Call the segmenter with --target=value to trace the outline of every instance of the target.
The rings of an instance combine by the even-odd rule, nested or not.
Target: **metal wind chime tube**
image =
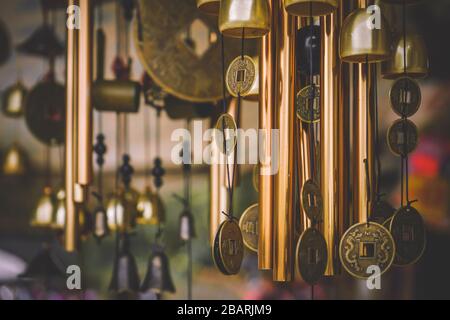
[[[259,269],[266,270],[272,269],[273,212],[273,204],[274,186],[273,175],[269,173],[274,162],[272,155],[272,138],[271,134],[274,124],[274,117],[275,67],[276,48],[274,44],[275,36],[272,10],[277,3],[277,0],[269,0],[269,15],[271,18],[271,31],[261,39],[260,71],[259,120],[259,128],[262,133],[261,141],[259,141],[259,154],[262,159],[259,166],[259,184],[258,188],[259,192],[259,216],[258,218],[259,224],[258,265]]]
[[[278,49],[275,66],[276,70],[275,101],[275,127],[279,130],[278,171],[275,177],[274,203],[273,266],[273,280],[278,281],[289,281],[293,279],[293,257],[294,225],[293,221],[294,195],[294,133],[295,111],[295,46],[297,22],[297,18],[287,14],[284,8],[283,1],[279,0],[273,8],[275,36],[275,42]]]

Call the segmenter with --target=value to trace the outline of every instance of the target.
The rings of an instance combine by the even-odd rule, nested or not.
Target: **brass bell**
[[[338,0],[284,0],[284,5],[287,12],[292,15],[299,16],[321,16],[331,14],[338,6]]]
[[[108,227],[111,231],[117,230],[117,228],[121,231],[127,231],[135,227],[136,220],[137,214],[137,205],[138,193],[133,189],[126,190],[121,190],[117,193],[112,194],[109,199],[106,210],[107,215]]]
[[[141,287],[141,291],[144,292],[150,290],[158,294],[162,294],[164,292],[175,293],[176,290],[171,276],[170,269],[169,260],[162,247],[156,244],[153,248],[151,256],[148,263],[148,269],[144,280]]]
[[[116,257],[113,269],[113,273],[109,289],[117,294],[122,297],[131,295],[130,294],[138,291],[140,282],[138,271],[135,259],[130,250],[130,240],[128,234],[124,234],[121,242],[119,251]]]
[[[65,224],[66,211],[65,200],[66,196],[65,191],[66,190],[60,189],[56,195],[57,202],[55,207],[55,211],[53,215],[52,228],[58,230],[64,230]]]
[[[99,241],[105,237],[109,234],[108,222],[106,210],[101,206],[95,209],[93,216],[93,236]]]
[[[372,18],[371,14],[365,9],[361,8],[355,10],[345,19],[341,30],[340,41],[340,56],[343,61],[351,63],[378,62],[386,60],[391,57],[389,26],[385,18],[381,14],[381,29],[371,25]]]
[[[33,216],[31,223],[32,227],[51,227],[53,219],[53,215],[55,210],[55,203],[53,193],[51,187],[45,187],[43,194],[39,200],[37,206],[34,211]]]
[[[197,0],[197,5],[198,9],[204,13],[211,15],[217,15],[219,14],[220,4],[221,1],[219,0]]]
[[[417,34],[406,34],[406,40],[402,35],[394,45],[394,51],[392,59],[385,61],[382,65],[381,72],[384,79],[395,79],[405,75],[405,70],[404,65],[405,61],[404,56],[405,51],[404,49],[406,43],[406,75],[412,78],[421,78],[427,75],[429,67],[428,55],[426,46],[423,37]]]
[[[25,155],[18,145],[14,143],[7,151],[5,155],[3,160],[2,171],[4,175],[9,176],[19,176],[25,174],[26,170],[26,159]]]
[[[27,90],[21,81],[17,81],[14,85],[6,89],[3,96],[2,106],[2,110],[5,116],[16,118],[21,116],[24,111],[25,98],[27,94]]]
[[[269,9],[267,0],[223,0],[220,2],[219,21],[219,31],[225,36],[237,38],[245,37],[243,38],[256,38],[261,37],[268,33],[270,29],[270,24]]]
[[[181,214],[179,220],[179,235],[181,240],[183,241],[187,241],[191,239],[196,237],[194,218],[192,214],[189,210],[184,210]]]

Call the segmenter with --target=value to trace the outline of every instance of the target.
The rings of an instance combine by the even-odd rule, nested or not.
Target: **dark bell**
[[[139,289],[139,285],[140,281],[137,266],[134,258],[130,251],[130,246],[129,235],[125,234],[122,239],[121,246],[114,265],[113,274],[109,289],[114,292],[121,297],[123,297],[131,293],[137,292]]]
[[[179,235],[181,240],[183,241],[187,241],[191,239],[196,237],[194,218],[191,212],[187,210],[184,210],[180,216],[179,221]]]
[[[26,54],[47,58],[55,57],[64,54],[65,50],[63,45],[57,37],[54,31],[51,27],[47,25],[43,25],[33,32],[31,36],[28,38],[21,44],[17,48],[19,52]]]
[[[312,63],[312,75],[320,75],[320,54],[321,50],[320,39],[320,27],[315,25],[313,26],[307,26],[300,29],[298,33],[297,42],[296,55],[297,53],[297,61],[299,61],[299,65],[300,73],[304,75],[311,76],[310,72],[311,68],[310,64]]]
[[[169,260],[162,247],[156,245],[153,249],[152,254],[149,260],[147,273],[141,287],[141,291],[144,292],[151,290],[158,294],[162,294],[164,292],[175,293],[176,290],[171,276],[170,269]]]

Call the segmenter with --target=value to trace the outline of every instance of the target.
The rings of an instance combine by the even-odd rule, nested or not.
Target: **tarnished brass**
[[[390,102],[392,108],[395,113],[401,117],[410,117],[414,115],[418,110],[420,106],[421,102],[421,91],[419,86],[417,82],[409,77],[403,77],[396,80],[392,86],[389,94]]]
[[[255,190],[255,191],[259,192],[259,178],[260,180],[259,171],[260,171],[259,164],[255,164],[252,171],[252,183]]]
[[[346,17],[343,23],[340,36],[340,57],[343,61],[352,63],[377,62],[383,61],[391,58],[390,35],[388,23],[385,18],[381,14],[381,25],[380,29],[370,26],[372,20],[371,13],[364,8],[358,8]]]
[[[306,181],[302,187],[301,197],[301,201],[303,209],[310,220],[317,222],[322,221],[323,217],[323,200],[320,187],[311,179]]]
[[[31,226],[36,227],[51,227],[53,218],[53,215],[55,211],[55,201],[53,193],[51,187],[44,187],[43,194],[39,200],[37,205],[33,213],[33,216],[31,222]]]
[[[159,245],[155,245],[152,250],[152,254],[149,259],[147,272],[143,282],[140,290],[143,292],[150,290],[158,294],[161,294],[165,292],[173,293],[177,292],[171,276],[169,259],[163,248]]]
[[[330,14],[334,12],[338,6],[338,0],[284,0],[285,6],[287,12],[293,15],[309,17],[310,16],[321,16]]]
[[[387,139],[388,145],[392,153],[398,156],[405,156],[414,151],[417,146],[418,140],[418,130],[414,123],[407,119],[398,119],[389,127],[387,135]]]
[[[244,250],[244,246],[242,234],[238,224],[234,219],[226,219],[221,225],[218,230],[214,247],[215,247],[214,251],[219,253],[212,254],[220,271],[227,275],[234,275],[238,273],[242,263]]]
[[[139,83],[137,82],[126,80],[99,80],[94,83],[92,90],[92,99],[95,109],[99,111],[107,111],[125,113],[135,113],[139,111],[141,87]]]
[[[109,198],[106,210],[108,222],[108,226],[110,230],[115,231],[117,228],[121,231],[129,231],[134,228],[136,223],[136,219],[138,215],[137,210],[137,203],[139,195],[137,191],[133,189],[126,190],[120,190],[116,193],[111,194]]]
[[[406,71],[406,76],[413,78],[423,78],[428,74],[429,68],[428,52],[424,40],[421,35],[407,33],[406,39],[402,36],[395,42],[393,54],[392,58],[384,62],[383,61],[381,72],[384,79],[395,79],[404,76]],[[405,43],[406,45],[406,69],[405,66]]]
[[[258,57],[253,58],[245,55],[244,57],[240,56],[233,60],[229,66],[226,73],[226,85],[229,93],[234,97],[238,97],[238,95],[244,98],[258,99],[259,89],[259,76]]]
[[[27,95],[27,90],[23,84],[19,79],[15,84],[5,90],[3,94],[2,101],[2,111],[5,116],[16,118],[21,116],[24,112],[26,95]]]
[[[13,143],[7,150],[4,156],[2,163],[2,174],[5,176],[20,176],[26,173],[27,167],[27,160],[25,154],[22,150],[17,143]]]
[[[303,88],[297,93],[296,100],[296,114],[298,118],[307,123],[314,123],[320,120],[320,86],[314,86],[314,95],[313,92],[313,87],[310,85]],[[312,104],[313,111],[311,116],[311,106],[310,99],[314,100]]]
[[[247,208],[242,214],[239,221],[239,225],[242,233],[244,243],[247,248],[252,251],[258,253],[258,243],[259,239],[258,232],[259,234],[258,225],[258,204],[256,203]]]
[[[219,16],[220,2],[222,1],[218,0],[197,0],[197,5],[198,9],[204,13],[217,16],[218,14]]]
[[[223,113],[216,122],[214,134],[215,136],[214,140],[217,146],[221,152],[228,156],[234,151],[237,143],[237,128],[236,123],[234,119],[231,115],[227,113]]]
[[[136,223],[144,225],[157,225],[165,222],[165,207],[160,196],[152,191],[150,187],[147,187],[143,193],[139,195],[137,202],[137,216]]]
[[[318,282],[325,273],[327,266],[328,255],[327,250],[327,242],[321,233],[315,228],[310,228],[303,232],[298,241],[296,252],[298,270],[304,281],[312,285]]]
[[[57,192],[56,197],[56,201],[55,210],[53,214],[52,227],[53,229],[60,230],[64,230],[65,224],[66,215],[65,202],[66,194],[64,189],[62,189]]]
[[[267,0],[221,0],[219,15],[219,30],[224,35],[230,37],[240,38],[244,36],[246,38],[256,38],[261,37],[268,33],[270,29],[270,20]]]

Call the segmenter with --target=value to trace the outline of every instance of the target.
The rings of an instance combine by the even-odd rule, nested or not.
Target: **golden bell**
[[[331,14],[338,6],[338,0],[284,0],[285,9],[289,14],[297,16],[321,16]]]
[[[9,176],[18,176],[23,175],[26,171],[26,158],[23,152],[15,142],[7,151],[4,158],[2,170],[4,175]]]
[[[199,10],[206,14],[212,15],[216,15],[216,17],[219,13],[220,5],[220,0],[197,0],[197,6]]]
[[[405,75],[405,70],[404,66],[405,62],[404,55],[405,51],[404,49],[406,43],[406,76],[413,78],[422,78],[427,75],[429,67],[428,55],[426,46],[422,36],[415,34],[407,34],[406,41],[402,35],[395,44],[394,49],[394,53],[392,59],[385,61],[382,65],[382,70],[381,72],[384,79],[395,79]]]
[[[128,231],[134,228],[136,223],[137,211],[136,206],[137,208],[138,193],[133,188],[128,190],[119,190],[119,192],[110,195],[106,210],[108,225],[109,230],[113,231],[118,229],[121,231]]]
[[[2,106],[2,110],[5,116],[16,118],[21,116],[24,111],[25,100],[27,92],[25,87],[21,81],[17,81],[17,83],[12,86],[7,88],[3,96]]]
[[[237,38],[256,38],[261,37],[268,33],[270,29],[269,7],[268,6],[267,0],[222,0],[220,4],[219,19],[219,31],[225,36]]]
[[[31,223],[32,227],[51,227],[53,219],[53,215],[55,211],[55,203],[54,198],[51,187],[45,187],[43,194],[39,200],[37,206],[34,211],[33,216]]]
[[[56,196],[57,202],[55,207],[55,211],[53,215],[52,228],[58,230],[64,230],[65,224],[66,211],[65,200],[66,195],[65,194],[65,190],[61,189],[62,190],[59,190]]]
[[[381,15],[381,24],[379,29],[372,24],[373,16],[365,9],[359,8],[348,15],[343,24],[340,37],[340,56],[343,61],[351,63],[363,63],[367,61],[370,63],[383,61],[389,59],[391,56],[389,28],[388,23],[385,18]]]
[[[146,187],[145,191],[139,196],[137,204],[137,223],[143,225],[158,225],[161,221],[161,211],[158,205],[162,203],[152,191],[150,187]]]

